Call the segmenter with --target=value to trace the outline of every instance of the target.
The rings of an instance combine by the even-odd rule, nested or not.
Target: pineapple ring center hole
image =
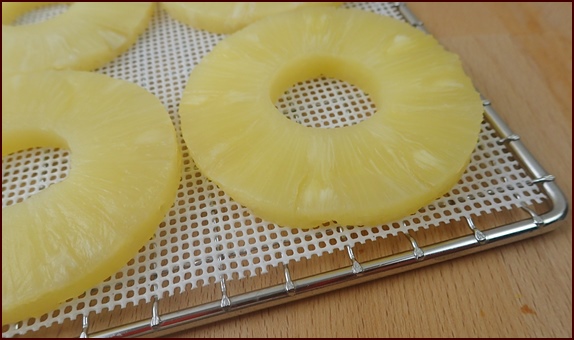
[[[7,155],[2,158],[2,208],[22,202],[31,196],[40,192],[49,186],[62,181],[68,176],[70,168],[70,154],[69,150],[57,148],[30,148],[25,150],[21,150]]]
[[[7,15],[3,14],[2,23],[11,25],[12,26],[20,26],[40,23],[54,18],[62,14],[68,10],[71,4],[69,3],[47,3],[38,7],[38,5],[32,8],[21,2],[20,6],[12,11]]]
[[[338,128],[354,125],[372,116],[376,112],[377,108],[369,95],[360,88],[345,81],[323,76],[299,82],[284,92],[275,103],[276,108],[289,119],[307,127],[322,128]]]

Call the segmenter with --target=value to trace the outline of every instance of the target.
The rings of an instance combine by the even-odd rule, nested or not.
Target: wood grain
[[[572,216],[570,212],[567,218],[556,231],[531,239],[450,261],[208,325],[172,335],[178,337],[572,337]],[[548,172],[556,176],[558,184],[572,203],[572,3],[409,3],[410,8],[441,43],[460,56],[466,70],[478,88]],[[336,254],[292,265],[295,278],[349,264],[345,255]],[[175,310],[188,304],[212,301],[218,292],[208,287],[183,295],[162,300],[162,310]],[[97,318],[92,332],[130,319],[149,319],[150,306],[140,306],[127,315],[125,311],[112,311]],[[387,252],[408,249],[409,243],[402,239],[388,239],[383,246],[370,243],[356,247],[358,259],[364,261]],[[231,295],[280,282],[282,275],[279,269],[273,269],[255,280],[231,281],[228,288]],[[81,322],[75,320],[58,329],[45,330],[37,335],[65,336],[80,334]],[[481,225],[493,225],[506,216],[481,216]],[[431,240],[437,230],[427,230],[416,236]]]

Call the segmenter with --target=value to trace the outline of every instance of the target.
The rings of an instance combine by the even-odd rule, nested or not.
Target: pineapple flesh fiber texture
[[[147,26],[153,12],[154,4],[150,2],[132,3],[72,3],[67,11],[46,21],[27,25],[11,26],[10,23],[26,12],[51,3],[2,3],[2,74],[10,73],[54,69],[92,70],[104,65],[129,48]]]
[[[2,213],[2,325],[47,313],[66,300],[77,296],[101,282],[124,266],[153,235],[175,198],[181,171],[181,158],[174,128],[165,109],[157,99],[137,85],[98,74],[76,71],[45,71],[2,77],[2,156],[31,147],[51,147],[70,149],[70,171],[68,177],[19,203],[3,208]]]
[[[173,18],[185,24],[198,29],[203,29],[212,32],[225,34],[234,32],[264,17],[308,6],[336,6],[341,4],[341,2],[162,2],[161,5]]]
[[[385,223],[409,215],[448,191],[459,180],[467,165],[478,138],[483,110],[479,96],[463,70],[458,56],[444,50],[435,39],[400,21],[364,11],[332,8],[307,8],[265,18],[230,36],[218,44],[192,72],[180,104],[183,137],[199,169],[235,200],[266,220],[288,227],[312,228],[332,219],[341,225],[373,225]],[[356,125],[331,129],[309,128],[288,119],[277,110],[274,104],[281,94],[294,83],[321,75],[340,79],[358,86],[371,96],[377,108],[375,114]]]

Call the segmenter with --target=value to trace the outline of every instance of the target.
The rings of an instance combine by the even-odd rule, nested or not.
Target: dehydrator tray
[[[121,271],[79,297],[68,301],[58,309],[41,317],[3,326],[3,338],[55,329],[71,322],[78,327],[76,336],[102,337],[163,335],[314,295],[462,256],[551,231],[566,214],[568,207],[564,196],[548,174],[493,109],[489,101],[484,99],[484,120],[479,140],[467,170],[457,185],[447,194],[410,216],[386,225],[365,227],[340,226],[332,224],[309,230],[287,229],[261,220],[233,201],[200,173],[194,165],[181,137],[177,107],[186,82],[193,68],[224,36],[190,28],[170,18],[168,14],[158,8],[149,27],[132,48],[97,72],[136,83],[155,95],[162,101],[175,125],[184,157],[182,179],[175,202],[153,238]],[[335,79],[319,78],[299,83],[287,91],[275,104],[280,112],[304,125],[319,128],[341,127],[357,123],[375,113],[368,96],[352,85]],[[67,177],[69,154],[66,150],[35,148],[3,157],[3,207],[17,202]],[[345,7],[354,7],[403,20],[424,31],[424,27],[403,3],[346,3]],[[327,261],[328,256],[342,256],[347,258],[345,266],[326,266],[318,273],[293,273],[293,266],[306,261]],[[20,19],[20,24],[39,21],[64,11],[66,4],[41,8]],[[356,249],[379,246],[392,250],[363,261],[357,260]],[[478,222],[484,215],[502,214],[501,224],[485,226]],[[233,292],[227,288],[237,281],[255,282],[242,292]],[[441,235],[421,242],[421,235],[430,230]],[[110,322],[108,327],[99,326],[113,312],[118,322]],[[149,317],[138,320],[125,315],[142,315],[142,309]],[[395,246],[405,241],[410,248]]]

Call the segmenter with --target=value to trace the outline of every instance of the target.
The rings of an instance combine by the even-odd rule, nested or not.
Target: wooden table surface
[[[544,235],[441,263],[225,320],[172,335],[178,337],[496,337],[572,337],[572,216],[570,212],[558,229]],[[547,171],[556,176],[556,182],[572,203],[572,3],[465,3],[408,3],[411,9],[434,35],[450,50],[460,55],[465,68],[477,87]],[[348,265],[346,255],[334,254],[294,264],[294,275],[305,276],[316,272]],[[130,320],[150,318],[150,306],[129,310],[117,310],[108,315],[99,315],[90,328],[91,332]],[[77,336],[81,328],[81,319],[55,329],[45,330],[35,335],[64,336]],[[228,282],[231,295],[239,289],[253,289],[251,280]],[[161,308],[175,308],[186,303],[180,296],[162,300]],[[256,279],[274,284],[277,278],[282,279],[281,270],[277,269]],[[194,298],[203,298],[202,303],[214,301],[218,292],[200,292],[190,292]],[[497,225],[496,216],[488,215],[481,220],[481,225]],[[370,251],[367,245],[356,251],[359,260],[363,260]],[[391,238],[384,242],[400,242]]]
[[[495,337],[572,337],[572,217],[570,213],[558,229],[547,234],[476,254],[264,310],[176,334],[180,337]],[[555,175],[570,204],[572,197],[572,3],[447,3],[408,3],[411,9],[434,35],[450,50],[460,55],[466,70],[485,97],[490,99],[493,106],[548,172]]]

